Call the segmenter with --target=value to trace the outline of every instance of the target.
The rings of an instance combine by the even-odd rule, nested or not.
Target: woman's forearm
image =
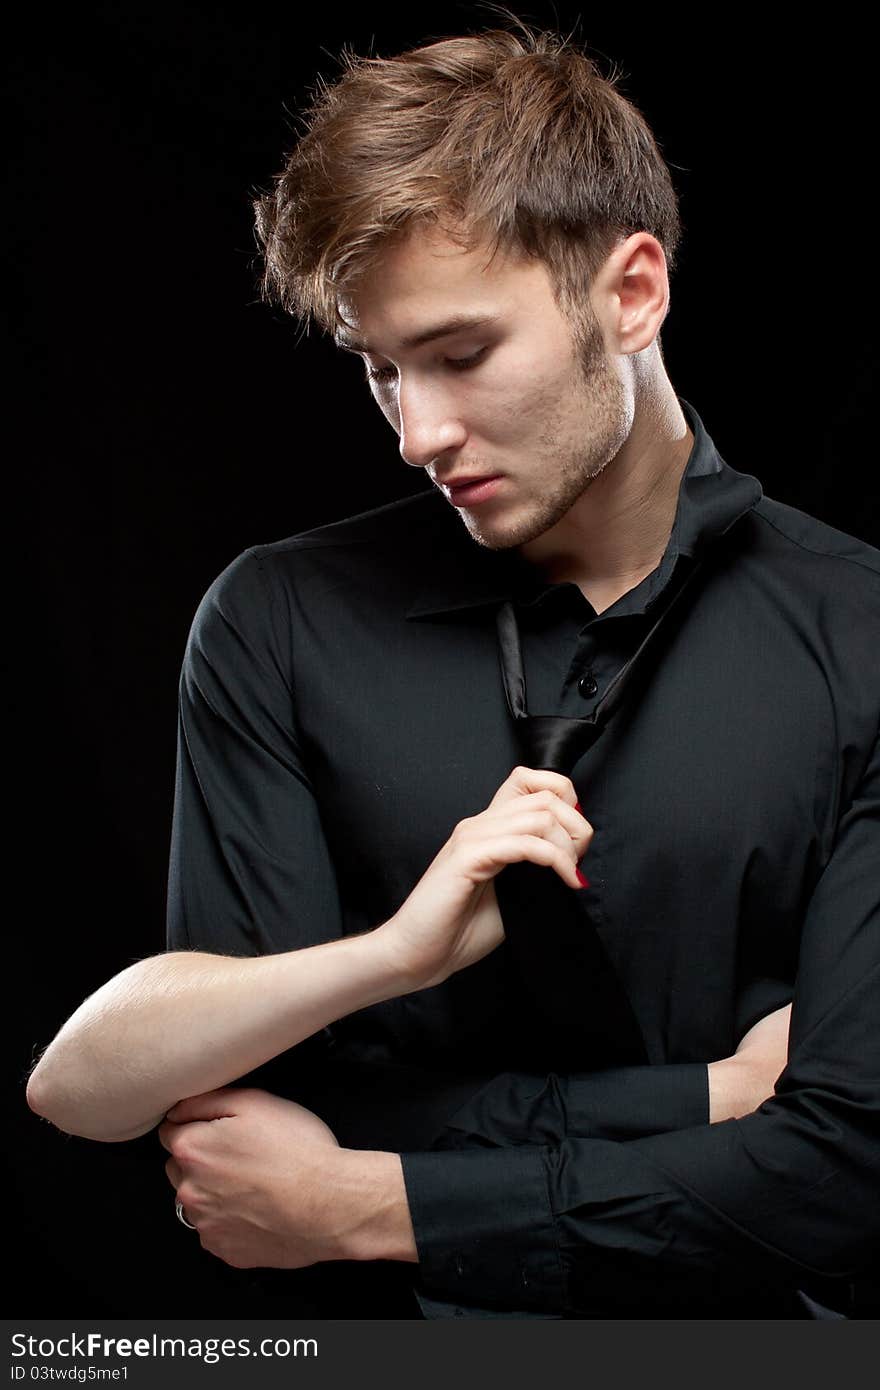
[[[372,932],[291,952],[254,958],[234,958],[199,952],[172,952],[144,959],[122,971],[85,1000],[49,1045],[29,1078],[27,1097],[30,1107],[67,1133],[107,1141],[131,1139],[150,1130],[178,1100],[223,1086],[261,1065],[340,1017],[413,988],[398,978],[380,927]]]

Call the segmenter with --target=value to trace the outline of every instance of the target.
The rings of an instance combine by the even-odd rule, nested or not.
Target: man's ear
[[[670,297],[666,256],[658,240],[647,232],[636,232],[611,252],[595,278],[592,295],[595,311],[603,329],[608,350],[615,355],[633,355],[654,344],[668,310]]]

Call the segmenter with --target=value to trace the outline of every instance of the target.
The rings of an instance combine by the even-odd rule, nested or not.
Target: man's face
[[[352,330],[336,340],[363,355],[373,396],[400,438],[401,455],[411,465],[424,468],[458,511],[472,539],[491,550],[519,546],[554,527],[621,449],[633,425],[631,394],[596,321],[583,350],[576,347],[571,326],[556,303],[545,264],[516,256],[497,257],[490,265],[485,246],[466,253],[438,232],[420,231],[392,248],[341,309]],[[495,482],[474,492],[450,490],[459,477],[495,478]]]

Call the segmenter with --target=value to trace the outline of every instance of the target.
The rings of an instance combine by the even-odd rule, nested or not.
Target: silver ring
[[[183,1225],[192,1230],[198,1230],[186,1218],[181,1200],[177,1199],[175,1202],[175,1212],[178,1219]]]

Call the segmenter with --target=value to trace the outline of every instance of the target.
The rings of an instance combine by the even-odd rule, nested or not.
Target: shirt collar
[[[432,545],[426,578],[406,613],[409,619],[471,609],[513,599],[523,603],[538,602],[545,593],[560,586],[541,579],[536,569],[515,550],[491,551],[473,541],[440,493],[436,497],[443,510],[438,515],[438,533]],[[694,435],[694,443],[681,479],[674,521],[666,551],[646,590],[638,586],[642,598],[637,611],[642,611],[659,596],[681,555],[697,556],[746,512],[752,509],[763,495],[759,479],[730,468],[722,458],[693,406],[682,397],[677,398]]]

